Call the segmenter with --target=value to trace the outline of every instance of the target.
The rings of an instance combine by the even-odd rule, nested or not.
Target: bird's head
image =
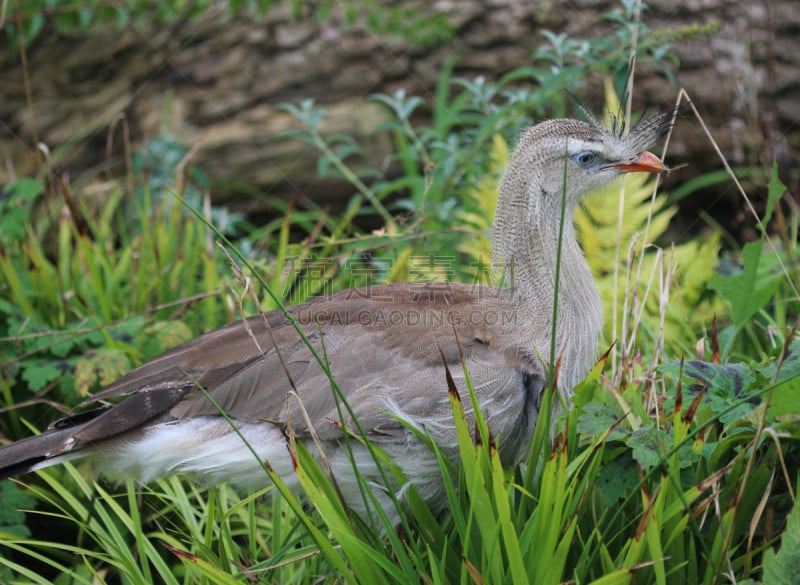
[[[624,136],[594,121],[587,122],[568,119],[548,120],[532,127],[522,135],[509,168],[510,177],[515,183],[518,179],[513,175],[523,175],[527,172],[532,181],[526,181],[527,187],[535,186],[541,193],[527,193],[528,197],[554,197],[561,199],[564,193],[569,204],[575,205],[582,195],[606,183],[622,173],[635,172],[662,173],[668,169],[657,157],[645,149],[654,145],[670,128],[673,112],[669,111],[654,115],[639,122]]]
[[[603,185],[620,174],[631,172],[663,173],[667,170],[664,164],[647,149],[656,143],[671,127],[674,109],[644,119],[631,128],[627,134],[612,130],[593,120],[588,122],[569,119],[559,119],[542,122],[528,129],[521,135],[500,186],[500,196],[493,226],[493,252],[495,260],[501,260],[507,265],[514,262],[521,242],[532,234],[557,231],[562,201],[566,201],[568,216],[584,194]],[[572,225],[569,219],[567,229]]]

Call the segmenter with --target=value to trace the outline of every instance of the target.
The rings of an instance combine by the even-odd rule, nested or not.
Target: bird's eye
[[[571,157],[576,164],[583,168],[588,168],[596,165],[600,161],[600,156],[597,152],[593,151],[586,150],[575,154]]]

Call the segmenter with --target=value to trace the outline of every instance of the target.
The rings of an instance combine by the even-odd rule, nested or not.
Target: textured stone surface
[[[380,110],[362,98],[374,92],[392,92],[401,86],[411,93],[430,96],[444,61],[457,55],[456,75],[496,78],[511,69],[528,64],[533,51],[543,42],[542,29],[567,32],[575,37],[599,35],[607,25],[600,16],[618,4],[605,0],[544,1],[476,0],[422,2],[407,0],[410,4],[447,12],[457,35],[448,45],[417,46],[375,35],[361,25],[347,26],[335,14],[321,23],[310,13],[295,21],[281,3],[276,3],[265,19],[228,17],[219,5],[198,18],[145,28],[103,29],[86,36],[62,37],[41,34],[28,51],[33,114],[27,109],[19,57],[5,50],[0,57],[0,183],[35,171],[34,135],[50,149],[58,167],[73,178],[105,161],[108,142],[113,156],[122,158],[121,117],[125,119],[134,146],[166,129],[188,145],[202,144],[196,162],[219,181],[213,196],[223,198],[230,193],[225,181],[246,182],[286,198],[306,195],[325,205],[351,192],[339,182],[316,178],[316,154],[307,144],[275,140],[278,134],[299,125],[276,105],[311,97],[330,108],[326,131],[346,130],[360,136],[369,147],[370,166],[384,160],[392,148],[387,139],[370,133],[380,119]],[[800,13],[794,0],[652,0],[644,18],[654,30],[717,22],[720,28],[710,37],[675,43],[681,61],[674,74],[680,87],[686,88],[729,160],[738,165],[757,165],[772,152],[789,168],[800,150]],[[672,159],[692,162],[681,174],[681,180],[719,166],[715,153],[694,119],[681,120],[671,147]],[[673,104],[678,91],[663,77],[642,68],[637,77],[637,106],[656,108]],[[600,107],[600,87],[584,98],[594,107]]]

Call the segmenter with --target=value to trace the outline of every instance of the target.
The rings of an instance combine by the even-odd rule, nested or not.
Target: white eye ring
[[[586,169],[597,165],[600,159],[600,155],[595,151],[585,150],[574,154],[571,158],[576,164],[582,168]]]

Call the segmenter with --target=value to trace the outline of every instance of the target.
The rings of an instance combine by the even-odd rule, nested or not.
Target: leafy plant
[[[778,553],[771,549],[767,550],[764,556],[764,582],[777,585],[790,585],[795,582],[797,577],[800,573],[800,508],[796,505],[787,518],[787,525],[781,540],[781,547]]]
[[[715,290],[731,305],[731,325],[721,334],[723,355],[729,355],[738,349],[741,354],[750,351],[764,353],[782,343],[785,331],[800,317],[800,294],[795,283],[800,282],[800,250],[797,245],[797,215],[793,216],[793,222],[786,227],[787,232],[776,245],[766,232],[765,226],[770,222],[774,211],[786,189],[778,179],[777,166],[773,164],[768,193],[766,214],[759,224],[763,235],[758,241],[746,243],[741,252],[741,267],[735,266],[732,274],[715,276],[709,285]]]

